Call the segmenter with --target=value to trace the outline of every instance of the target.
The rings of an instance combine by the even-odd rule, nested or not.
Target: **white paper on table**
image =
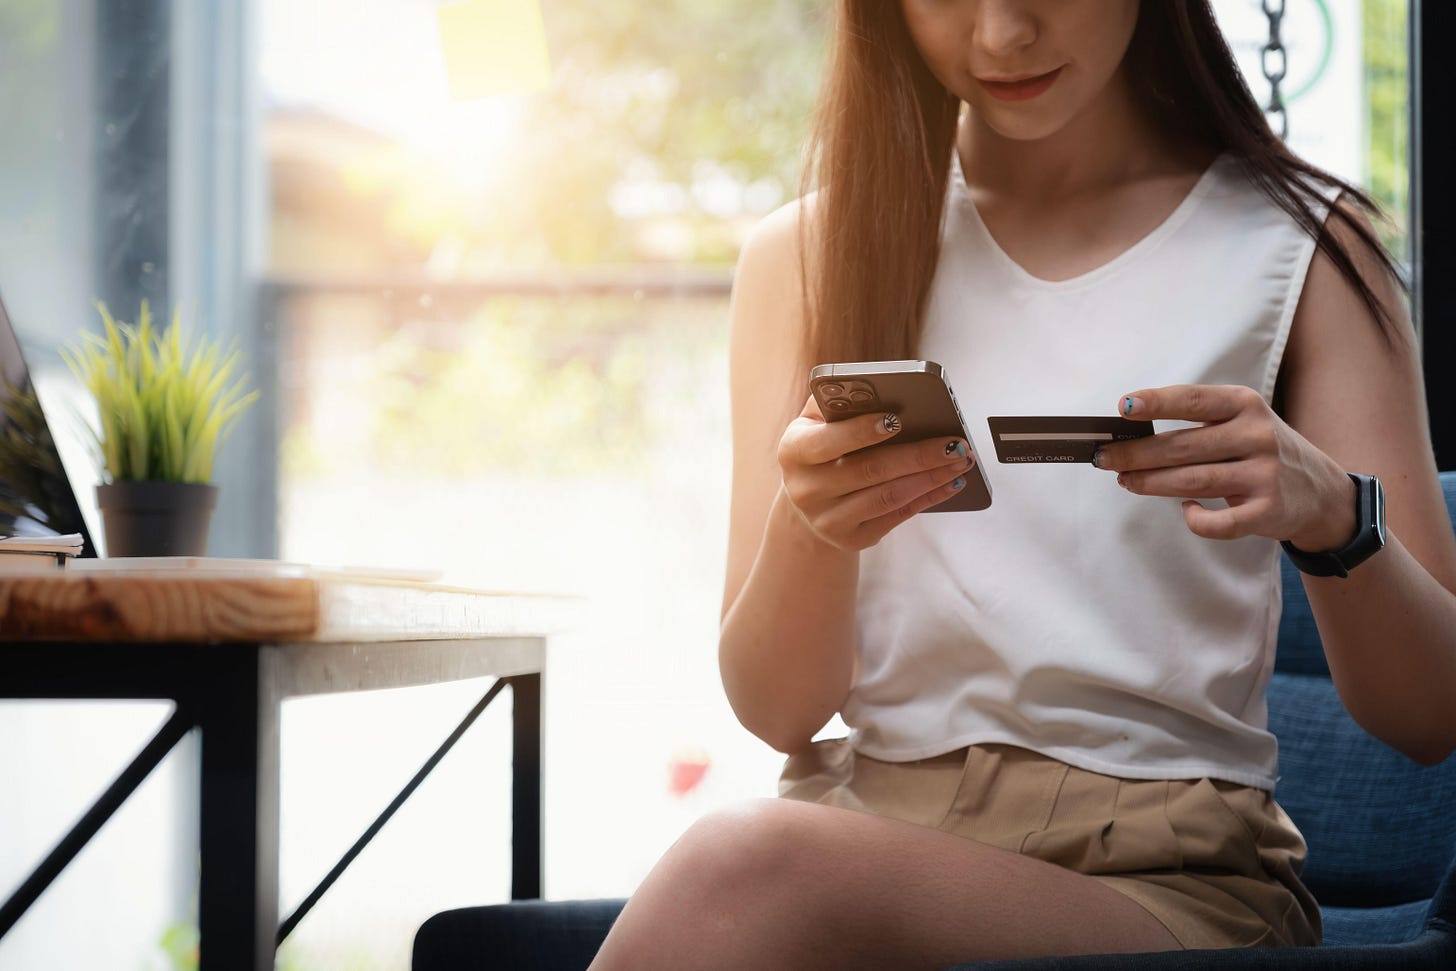
[[[80,533],[46,537],[25,536],[7,537],[0,537],[0,553],[45,553],[75,556],[80,554],[83,548],[83,539]]]

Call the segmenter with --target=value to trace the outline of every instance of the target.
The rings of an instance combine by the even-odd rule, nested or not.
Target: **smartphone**
[[[958,437],[965,441],[975,461],[966,474],[966,486],[959,492],[924,512],[976,511],[990,507],[992,491],[942,367],[933,361],[915,360],[821,364],[810,371],[810,389],[827,421],[837,421],[872,412],[893,412],[899,417],[903,428],[889,442],[913,442],[935,437]]]

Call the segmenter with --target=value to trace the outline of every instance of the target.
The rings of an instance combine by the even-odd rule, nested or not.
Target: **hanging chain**
[[[1277,131],[1282,140],[1287,139],[1289,126],[1287,110],[1281,95],[1280,85],[1286,75],[1287,55],[1280,32],[1285,9],[1285,0],[1262,0],[1262,6],[1269,23],[1269,39],[1261,51],[1261,69],[1270,86],[1269,100],[1264,110],[1272,123],[1277,120]]]

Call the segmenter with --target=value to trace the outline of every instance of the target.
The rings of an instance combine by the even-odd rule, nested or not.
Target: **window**
[[[246,4],[170,4],[160,0],[10,0],[0,5],[0,214],[0,287],[37,373],[63,392],[66,378],[54,350],[93,322],[92,300],[174,303],[243,348],[266,397],[225,450],[215,552],[439,570],[459,583],[582,596],[577,628],[553,641],[546,678],[546,891],[551,897],[624,896],[691,820],[717,805],[772,792],[781,759],[739,727],[721,695],[715,655],[729,482],[725,340],[731,267],[742,239],[760,217],[798,192],[801,141],[820,74],[826,27],[822,0],[761,0],[663,5],[541,0],[553,75],[548,91],[451,102],[434,0],[261,0]],[[439,908],[505,898],[507,795],[484,785],[508,753],[503,711],[488,714],[288,941],[282,966],[405,968],[413,926]],[[1400,260],[1411,263],[1406,0],[1286,0],[1284,94],[1294,148],[1370,190],[1392,218],[1383,231]],[[61,963],[167,967],[186,946],[191,900],[188,755],[183,751],[82,859],[86,875],[57,886],[0,946],[0,965],[24,967],[69,947]],[[295,905],[479,694],[472,685],[292,703],[285,708],[282,906]],[[82,723],[56,705],[0,705],[0,776],[23,781],[0,795],[0,884],[14,885],[60,832],[52,822],[76,811],[161,718],[154,706],[92,707]],[[1214,0],[1256,98],[1268,97],[1258,53],[1270,35],[1261,0]],[[91,943],[61,932],[73,912],[100,914]]]
[[[729,475],[726,369],[727,300],[733,260],[749,228],[797,191],[798,146],[817,84],[823,34],[821,3],[760,0],[752,5],[679,5],[668,11],[579,0],[542,4],[554,76],[548,91],[453,103],[433,4],[382,0],[268,0],[261,5],[262,141],[270,197],[263,293],[279,359],[279,550],[283,558],[435,568],[454,581],[487,588],[554,591],[584,598],[578,628],[551,641],[545,678],[547,893],[555,897],[625,896],[691,820],[718,804],[772,792],[780,758],[740,728],[722,696],[716,668],[716,631],[726,542]],[[287,951],[306,964],[356,948],[383,954],[433,910],[505,897],[509,847],[503,827],[481,837],[469,824],[412,830],[399,844],[443,859],[451,842],[469,846],[470,867],[428,875],[429,888],[398,901],[400,873],[321,905],[296,931]],[[300,770],[285,786],[284,824],[284,905],[309,889],[290,882],[291,857],[339,811],[322,799],[329,784]],[[377,709],[341,712],[308,703],[292,706],[291,744],[356,735],[342,750],[379,744]],[[415,721],[441,702],[400,699],[387,725]],[[486,793],[459,797],[478,817],[505,803]]]

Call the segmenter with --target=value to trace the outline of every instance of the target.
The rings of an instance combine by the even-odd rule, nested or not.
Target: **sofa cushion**
[[[1269,690],[1270,729],[1279,739],[1280,779],[1274,795],[1301,830],[1309,845],[1309,858],[1302,878],[1323,905],[1372,907],[1429,900],[1456,852],[1456,759],[1435,767],[1422,767],[1366,733],[1347,714],[1330,681],[1324,677],[1274,673]]]

